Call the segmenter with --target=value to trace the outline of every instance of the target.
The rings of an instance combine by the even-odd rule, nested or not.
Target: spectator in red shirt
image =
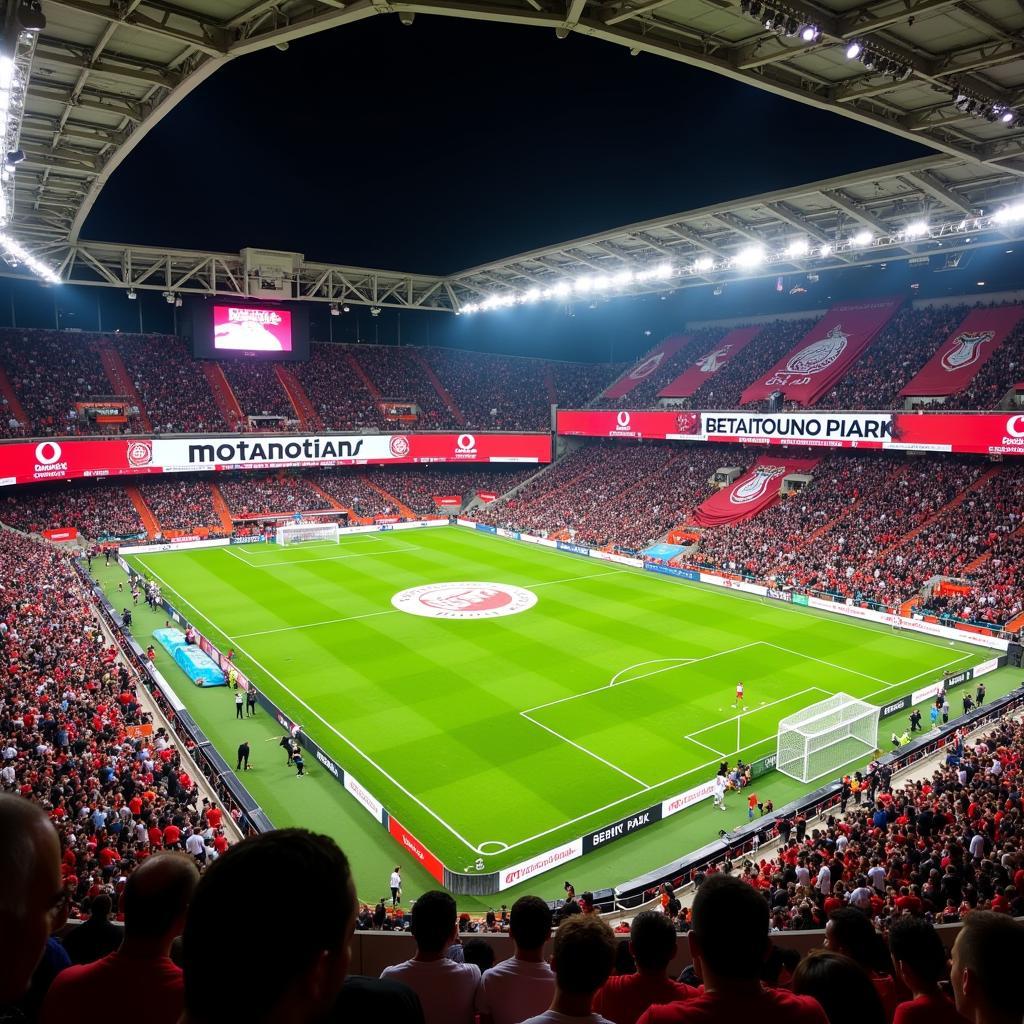
[[[844,908],[833,913],[826,926],[825,945],[829,950],[844,954],[860,966],[870,979],[882,1002],[885,1012],[885,1021],[891,1021],[897,1004],[900,1000],[893,978],[882,969],[890,960],[881,937],[875,930],[869,918],[862,911],[852,908]]]
[[[639,1024],[674,1022],[689,1024],[733,1024],[748,1019],[763,1024],[828,1024],[825,1013],[813,998],[762,986],[760,974],[769,952],[769,906],[759,892],[736,877],[720,874],[708,878],[698,890],[693,903],[690,948],[696,970],[705,985],[703,994],[687,1000],[650,1008],[640,1019]]]
[[[954,1004],[942,994],[938,984],[946,977],[946,954],[940,938],[932,925],[919,917],[905,916],[894,922],[889,932],[889,944],[896,975],[912,994],[913,999],[898,1004],[894,1017],[894,1024],[965,1024],[964,1018],[958,1013]]]
[[[221,827],[222,819],[222,811],[214,802],[206,813],[207,822],[210,827],[216,829]]]
[[[182,932],[189,903],[198,880],[198,871],[190,859],[182,855],[164,853],[148,858],[129,876],[124,893],[125,925],[123,942],[117,951],[90,964],[71,967],[60,973],[49,989],[41,1011],[40,1024],[60,1024],[79,1019],[103,1005],[113,991],[125,1006],[145,1006],[147,1024],[176,1024],[183,1006],[183,972],[169,958],[172,941]]]
[[[677,948],[677,934],[670,918],[661,912],[645,911],[632,920],[629,948],[636,964],[637,973],[610,977],[598,992],[593,1002],[592,1010],[617,1024],[634,1024],[645,1010],[653,1005],[674,1002],[698,996],[700,992],[695,987],[667,978],[668,966],[675,956]]]
[[[792,991],[815,999],[825,1011],[830,1024],[885,1024],[886,1016],[879,995],[862,969],[847,956],[826,950],[814,950],[798,964],[793,976]]]
[[[953,947],[951,977],[957,1008],[961,1015],[974,1024],[1019,1024],[1024,1013],[1024,990],[1020,978],[1020,967],[1024,960],[1024,927],[1005,915],[982,911],[974,911],[966,916]]]

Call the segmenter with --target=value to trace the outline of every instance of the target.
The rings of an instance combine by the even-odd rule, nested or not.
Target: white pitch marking
[[[384,615],[397,614],[397,609],[388,609],[374,612],[332,619],[292,626],[288,626],[253,632],[238,635],[238,639],[279,633],[289,631],[304,629],[333,624],[370,618]]]
[[[665,658],[663,659],[655,659],[631,665],[615,674],[607,685],[611,687],[617,685],[619,677],[633,669],[647,665],[669,663],[667,667],[654,670],[623,681],[628,682],[649,677],[664,672],[692,663],[695,659],[691,658]]]
[[[831,692],[820,687],[812,686],[788,695],[766,704],[762,702],[767,707],[792,700],[807,693],[817,692],[832,696]],[[738,714],[685,735],[685,739],[691,739],[695,736],[719,727],[729,722],[737,721],[746,715],[746,711],[742,711]]]

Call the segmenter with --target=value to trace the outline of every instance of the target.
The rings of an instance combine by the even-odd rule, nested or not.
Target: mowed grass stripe
[[[742,672],[754,703],[813,685],[864,693],[878,688],[872,681],[840,671],[844,666],[890,682],[934,670],[965,652],[778,606],[737,600],[734,593],[671,585],[671,581],[632,571],[593,576],[614,567],[454,529],[403,532],[412,550],[397,556],[318,560],[271,569],[248,566],[220,549],[162,554],[144,559],[176,590],[232,636],[353,615],[388,612],[395,591],[431,582],[478,580],[540,586],[536,608],[516,617],[468,622],[423,619],[398,613],[223,642],[236,648],[239,665],[443,858],[457,865],[468,850],[415,801],[420,801],[474,847],[486,842],[508,843],[514,851],[487,864],[509,863],[674,791],[640,793],[630,780],[523,718],[520,711],[600,686],[631,665],[659,658],[700,658],[759,640],[832,661],[839,669],[763,646],[757,656],[722,668],[719,677],[702,667],[699,684],[681,689],[670,672],[627,684],[640,689],[628,708],[561,717],[554,729],[647,782],[698,772],[714,755],[684,736],[723,719],[737,672]],[[342,740],[301,707],[299,697],[396,780],[394,785]],[[333,547],[256,549],[262,561]],[[696,738],[717,749],[720,743],[701,732]],[[272,674],[296,694],[294,699],[267,675]],[[764,729],[772,739],[778,715]]]

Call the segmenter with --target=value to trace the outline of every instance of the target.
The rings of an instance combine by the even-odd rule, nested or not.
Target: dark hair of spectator
[[[585,994],[594,992],[603,985],[611,973],[615,962],[617,942],[612,929],[600,918],[594,915],[574,915],[561,924],[555,934],[553,946],[553,962],[558,988],[566,993]]]
[[[964,917],[961,931],[956,943],[960,969],[969,969],[975,977],[984,1003],[997,1013],[1018,1019],[1024,1014],[1024,987],[1021,983],[1020,973],[1024,958],[1024,926],[1005,914],[988,911],[974,911]]]
[[[793,977],[792,990],[795,994],[812,996],[823,1008],[831,1024],[886,1024],[886,1014],[878,993],[865,970],[849,957],[827,950],[812,950],[797,966]]]
[[[448,893],[440,891],[428,891],[418,898],[413,905],[411,919],[411,929],[420,951],[429,954],[439,954],[448,944],[456,927],[457,913],[455,901]]]
[[[551,934],[553,915],[548,903],[535,896],[522,896],[511,907],[509,932],[519,948],[528,951],[538,950],[544,946]]]
[[[677,934],[671,920],[664,914],[654,911],[643,911],[632,920],[630,932],[630,940],[634,959],[639,970],[643,971],[658,972],[663,971],[675,956],[677,945]]]
[[[707,878],[695,895],[692,908],[691,930],[700,947],[702,961],[716,974],[724,978],[750,979],[758,977],[768,952],[769,910],[767,902],[755,889],[738,878],[720,874]]]
[[[927,982],[937,982],[945,978],[947,971],[947,955],[941,940],[934,927],[923,918],[905,916],[898,919],[892,924],[889,934],[889,946],[892,959],[903,963],[918,977]]]

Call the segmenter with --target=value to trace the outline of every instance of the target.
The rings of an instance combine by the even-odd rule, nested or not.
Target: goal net
[[[776,768],[788,776],[806,783],[824,776],[877,749],[879,707],[856,699],[844,693],[838,693],[781,720],[778,731]]]
[[[339,539],[339,527],[337,523],[293,523],[276,527],[276,541],[278,545],[285,545],[313,541],[338,543]]]

